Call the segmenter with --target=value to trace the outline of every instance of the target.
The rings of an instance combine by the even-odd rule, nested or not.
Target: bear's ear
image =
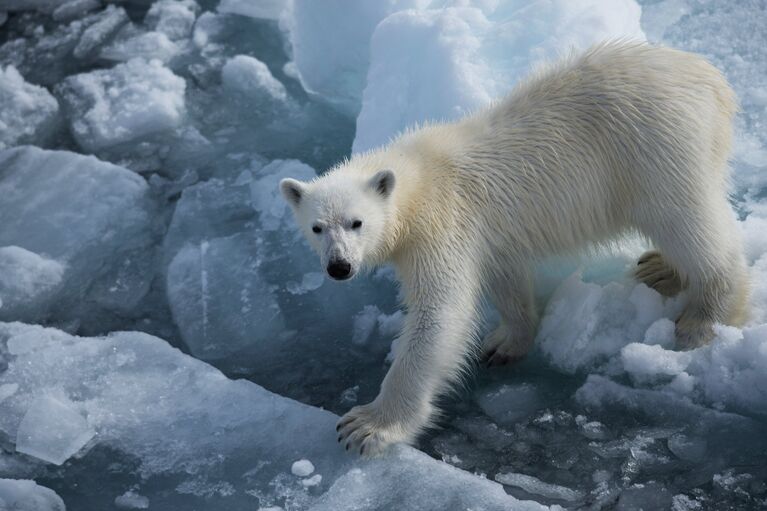
[[[285,178],[280,181],[280,189],[283,196],[292,206],[298,206],[304,194],[305,187],[303,182],[290,178]]]
[[[382,196],[386,198],[390,196],[396,181],[393,171],[389,170],[381,170],[374,175],[370,181],[370,187]]]

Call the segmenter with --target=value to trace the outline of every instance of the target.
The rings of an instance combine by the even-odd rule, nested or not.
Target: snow
[[[271,100],[284,101],[288,97],[284,86],[272,75],[268,67],[262,62],[255,58],[245,55],[238,55],[227,61],[222,70],[222,78],[223,84],[227,89],[253,97],[265,95]]]
[[[14,66],[10,65],[4,68],[0,65],[0,149],[19,144],[32,142],[45,143],[46,135],[53,129],[58,118],[59,106],[55,98],[44,88],[26,82]]]
[[[65,505],[61,498],[52,490],[43,486],[39,485],[34,481],[30,480],[26,480],[4,479],[0,478],[0,509],[12,511],[65,511]]]
[[[68,77],[59,89],[64,103],[68,109],[72,134],[83,149],[92,152],[111,146],[132,141],[169,130],[179,125],[184,116],[186,82],[155,60],[132,59],[111,69],[99,70]]]

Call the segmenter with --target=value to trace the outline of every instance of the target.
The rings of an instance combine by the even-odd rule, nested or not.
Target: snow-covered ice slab
[[[159,61],[146,61],[142,59],[132,59],[109,69],[92,71],[67,78],[61,86],[60,91],[66,108],[72,134],[83,149],[91,152],[165,132],[179,125],[185,113],[185,80],[164,67]]]
[[[141,258],[152,253],[148,248],[152,241],[152,206],[147,184],[141,177],[121,167],[87,156],[64,151],[47,151],[27,146],[0,151],[0,216],[3,220],[0,230],[0,246],[5,267],[24,271],[11,276],[4,276],[2,285],[9,308],[0,308],[0,318],[36,321],[61,319],[72,320],[83,306],[94,305],[82,300],[88,294],[103,306],[132,304],[148,291],[148,262]],[[131,272],[131,279],[119,281],[121,269],[127,265]],[[118,300],[109,299],[109,295],[119,296]],[[57,287],[57,293],[47,293]]]
[[[558,0],[551,2],[474,2],[472,6],[441,9],[415,9],[396,12],[377,24],[370,45],[370,64],[353,148],[354,152],[364,151],[385,143],[404,128],[427,121],[453,120],[485,106],[491,101],[507,94],[518,80],[529,74],[536,63],[561,56],[571,48],[581,49],[606,39],[619,37],[645,39],[639,23],[641,10],[634,0],[591,0],[580,2]],[[296,61],[303,75],[301,61],[297,52]],[[315,66],[328,64],[317,58]]]
[[[0,149],[24,143],[34,142],[41,145],[45,143],[45,139],[54,129],[58,118],[59,106],[55,98],[44,88],[26,82],[16,68],[10,65],[3,69],[0,65]]]
[[[38,485],[35,481],[29,480],[7,479],[0,479],[0,509],[11,511],[65,511],[66,509],[64,502],[55,492],[48,488]]]
[[[393,12],[428,5],[427,0],[392,0],[372,2],[340,1],[329,3],[318,3],[311,0],[296,0],[287,20],[295,65],[302,83],[307,90],[317,94],[334,104],[347,115],[356,116],[359,111],[370,59],[370,39],[378,23]],[[247,2],[240,0],[223,0],[221,4],[227,3],[243,5]]]
[[[120,332],[104,338],[78,338],[53,329],[14,323],[0,324],[0,352],[8,368],[0,374],[0,385],[18,384],[18,390],[0,403],[0,432],[13,439],[25,428],[24,420],[53,387],[61,390],[70,407],[79,411],[96,434],[92,449],[108,447],[136,461],[144,486],[132,490],[147,498],[154,508],[172,510],[199,506],[238,509],[280,506],[286,509],[336,510],[341,509],[377,510],[396,509],[482,510],[546,509],[534,503],[523,503],[505,494],[498,484],[456,469],[407,447],[396,448],[383,458],[367,462],[347,455],[336,441],[336,415],[277,396],[250,382],[229,380],[214,368],[171,347],[163,340],[138,332]],[[314,468],[311,484],[303,484],[308,477],[291,473],[296,460],[309,460]],[[77,464],[112,463],[117,453],[106,458],[86,454]],[[41,426],[55,424],[55,418],[41,419]],[[162,476],[163,486],[151,484],[154,476]],[[67,476],[66,464],[59,474]]]

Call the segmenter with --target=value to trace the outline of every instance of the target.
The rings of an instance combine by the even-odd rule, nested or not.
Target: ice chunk
[[[283,101],[287,100],[287,94],[284,86],[271,73],[267,66],[257,59],[246,55],[239,55],[228,60],[222,69],[222,79],[224,87],[230,90],[254,99],[258,99],[265,96],[272,100]]]
[[[49,13],[55,10],[59,6],[71,0],[0,0],[0,10],[15,12],[16,11],[37,10],[44,13]]]
[[[110,5],[100,13],[98,19],[87,28],[83,32],[77,45],[73,51],[73,55],[79,59],[83,59],[88,58],[96,54],[99,48],[113,38],[119,29],[129,21],[127,14],[123,8]]]
[[[41,486],[32,480],[0,479],[0,509],[11,511],[66,511],[65,505],[62,499],[53,491],[47,487]]]
[[[19,318],[25,316],[23,309],[45,309],[49,305],[44,303],[51,296],[62,280],[65,268],[60,262],[46,258],[17,246],[0,247],[0,317],[9,318]]]
[[[615,508],[618,511],[631,511],[655,509],[667,509],[671,506],[672,496],[668,489],[660,484],[651,482],[646,484],[636,484],[626,489],[621,493],[617,504]]]
[[[359,115],[353,151],[360,152],[379,146],[407,127],[427,121],[453,120],[484,106],[509,92],[517,80],[529,73],[531,66],[542,60],[558,57],[563,48],[584,48],[609,38],[624,37],[644,39],[639,23],[641,10],[634,0],[620,0],[619,5],[606,0],[592,0],[574,3],[563,0],[542,3],[529,0],[507,4],[497,2],[477,3],[478,7],[462,7],[427,10],[414,9],[393,13],[377,25],[372,38],[370,53],[370,66]],[[302,65],[301,52],[296,51],[296,61],[303,77],[308,74]],[[315,65],[328,65],[325,60],[315,58]]]
[[[570,372],[593,367],[618,352],[630,342],[642,339],[648,327],[661,317],[674,317],[679,307],[677,302],[672,300],[664,301],[661,295],[641,284],[628,286],[615,282],[604,286],[583,282],[577,273],[561,284],[548,303],[537,336],[537,340],[542,350],[557,367]]]
[[[153,3],[149,9],[144,20],[145,24],[154,30],[164,34],[171,40],[174,41],[185,39],[189,37],[191,33],[199,7],[197,3],[193,0],[160,0]]]
[[[319,272],[310,272],[303,275],[300,283],[296,283],[295,281],[289,281],[286,286],[288,292],[295,295],[300,295],[318,289],[324,282],[325,278],[323,273]]]
[[[7,369],[0,374],[0,384],[18,383],[20,390],[0,404],[0,432],[13,438],[31,402],[51,388],[62,389],[71,401],[67,406],[87,413],[88,424],[97,431],[93,449],[81,459],[75,469],[66,465],[47,477],[64,487],[83,470],[103,473],[124,462],[141,477],[141,494],[154,506],[156,501],[187,508],[220,507],[231,509],[267,507],[283,504],[286,509],[336,510],[353,508],[365,511],[408,508],[417,505],[426,509],[464,509],[472,506],[490,511],[547,509],[535,503],[519,501],[505,493],[500,485],[447,465],[409,447],[397,446],[385,457],[370,462],[349,457],[336,443],[335,415],[273,394],[247,380],[230,380],[210,366],[183,353],[158,338],[135,332],[120,332],[104,338],[74,337],[55,330],[18,324],[0,324],[0,353],[9,339],[19,335],[35,335],[42,341],[36,350],[9,359]],[[323,480],[307,491],[301,480],[286,471],[297,459],[310,459]],[[175,501],[167,490],[170,482],[183,496]],[[58,420],[45,415],[39,426],[54,425]],[[110,449],[105,457],[101,448]]]
[[[302,459],[297,461],[292,464],[291,469],[292,474],[301,477],[306,477],[310,475],[314,472],[314,466],[310,460]]]
[[[125,509],[145,509],[149,508],[149,499],[132,490],[130,490],[115,498],[115,504],[118,508]]]
[[[274,294],[268,283],[263,280],[259,271],[259,246],[252,237],[242,234],[224,238],[217,238],[202,242],[198,245],[187,245],[174,257],[168,268],[167,287],[168,298],[175,322],[180,328],[184,340],[196,356],[210,360],[224,357],[249,347],[265,351],[278,351],[282,334],[285,329],[282,315]]]
[[[53,464],[60,465],[70,457],[75,454],[95,436],[95,432],[90,428],[86,420],[72,403],[52,396],[48,395],[34,399],[19,425],[16,437],[16,451],[30,455]]]
[[[287,9],[289,4],[287,0],[261,0],[257,2],[250,0],[221,0],[217,8],[219,13],[236,14],[256,18],[272,19],[277,20]]]
[[[285,230],[287,226],[291,226],[289,230],[296,230],[295,225],[290,213],[290,208],[284,200],[276,191],[280,180],[287,177],[305,181],[316,177],[316,172],[311,167],[297,160],[274,160],[258,172],[258,179],[253,180],[250,187],[253,206],[259,214],[259,218],[262,228],[269,231]]]
[[[19,147],[0,152],[0,216],[4,219],[0,232],[0,247],[17,246],[3,251],[6,263],[35,273],[37,277],[30,276],[28,291],[35,291],[37,298],[27,302],[19,280],[15,280],[13,296],[3,296],[10,308],[0,308],[0,317],[38,321],[54,319],[65,322],[81,317],[85,326],[100,321],[100,306],[112,307],[99,300],[92,302],[99,289],[113,287],[123,265],[129,260],[134,263],[127,268],[133,278],[120,284],[121,301],[134,302],[146,293],[151,275],[153,236],[151,226],[152,207],[147,184],[140,176],[123,168],[88,157],[64,151],[46,151],[32,147]],[[51,287],[57,275],[61,275],[59,286]]]
[[[52,14],[53,19],[58,22],[68,22],[81,17],[88,12],[96,9],[101,6],[101,0],[70,0],[55,9]]]
[[[19,144],[32,142],[43,144],[54,128],[58,118],[59,106],[55,98],[44,88],[26,82],[14,66],[8,66],[4,69],[0,66],[0,149]]]
[[[707,447],[706,439],[691,437],[678,432],[673,434],[667,439],[667,443],[669,450],[681,459],[693,462],[700,462],[705,458]]]
[[[567,501],[576,501],[583,497],[582,492],[561,486],[544,482],[532,476],[518,473],[509,472],[507,473],[500,473],[495,476],[495,480],[505,485],[517,487],[523,489],[525,492],[536,495],[540,495],[551,499],[555,499]]]
[[[110,69],[98,70],[66,78],[60,90],[69,114],[71,131],[80,146],[87,151],[93,152],[111,146],[139,139],[174,128],[181,122],[185,109],[185,81],[156,61],[146,61],[142,59],[134,59]]]
[[[141,33],[123,39],[119,38],[112,43],[101,50],[100,57],[107,60],[122,61],[126,61],[136,58],[140,58],[148,60],[155,59],[165,63],[171,60],[182,51],[180,47],[175,43],[169,39],[167,35],[161,32],[155,31],[151,32]]]
[[[356,116],[359,110],[370,59],[370,40],[374,30],[380,21],[393,12],[427,4],[427,0],[396,0],[377,2],[336,1],[330,4],[320,4],[311,0],[299,0],[294,3],[288,23],[295,64],[302,83],[307,90],[320,95],[334,104],[349,116]]]
[[[445,510],[460,509],[507,510],[512,509],[522,511],[543,510],[549,508],[533,502],[519,501],[506,494],[500,485],[483,478],[469,480],[465,478],[466,473],[444,463],[436,463],[425,454],[409,449],[397,448],[385,459],[371,461],[358,468],[353,468],[337,480],[312,508],[312,511],[334,511],[351,507],[360,511],[370,511],[386,509],[410,509],[416,506],[425,509]],[[397,463],[398,471],[392,471],[387,468],[391,462]],[[429,488],[441,488],[435,492]]]
[[[666,350],[657,345],[649,345],[638,343],[632,343],[621,349],[621,359],[624,369],[630,376],[638,381],[651,381],[661,376],[675,376],[683,372],[691,362],[692,358],[691,354],[683,352],[677,352]]]
[[[533,384],[522,383],[520,384],[503,384],[485,389],[475,397],[482,410],[496,422],[502,424],[512,424],[532,414],[545,406],[538,389]]]

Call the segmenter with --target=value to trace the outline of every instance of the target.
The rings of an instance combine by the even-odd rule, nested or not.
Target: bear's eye
[[[320,226],[316,225],[315,224],[312,228],[312,231],[317,234],[318,234],[322,232],[322,228]]]
[[[362,225],[362,221],[360,220],[354,220],[352,224],[352,229],[359,229]]]

